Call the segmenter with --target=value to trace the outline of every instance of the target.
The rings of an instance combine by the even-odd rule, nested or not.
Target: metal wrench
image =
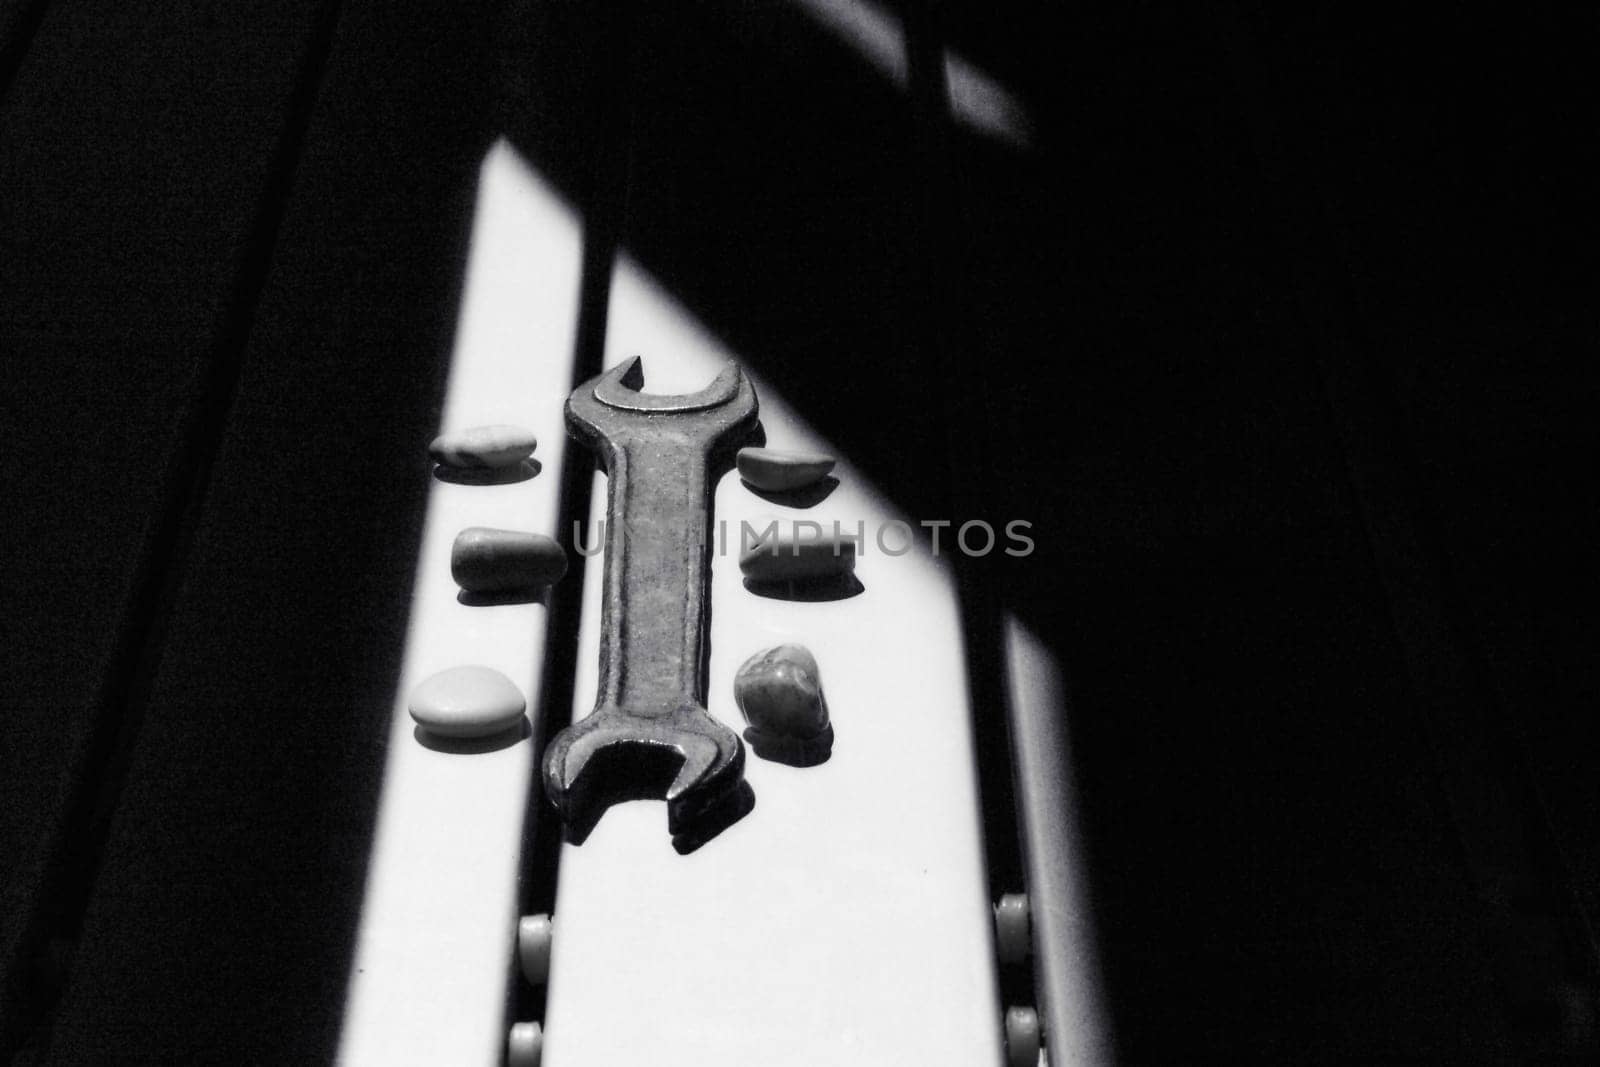
[[[702,391],[686,396],[643,395],[641,360],[637,356],[577,388],[567,400],[566,417],[570,433],[593,450],[609,477],[599,689],[594,712],[560,732],[547,747],[542,764],[545,791],[564,818],[569,839],[581,842],[611,802],[647,797],[666,797],[669,829],[683,852],[694,846],[698,824],[744,813],[728,811],[750,793],[743,780],[744,749],[737,734],[711,717],[704,706],[711,494],[716,478],[730,467],[733,452],[756,432],[758,405],[753,387],[736,366],[730,366]]]

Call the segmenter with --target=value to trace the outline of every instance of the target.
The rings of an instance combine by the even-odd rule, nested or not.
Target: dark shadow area
[[[506,134],[559,187],[581,197],[594,104],[582,98],[585,67],[604,52],[623,58],[617,91],[630,99],[631,181],[620,243],[794,406],[831,430],[850,425],[844,438],[877,483],[894,485],[897,499],[919,513],[934,514],[944,493],[942,470],[906,457],[942,453],[944,438],[938,415],[939,382],[929,380],[918,336],[905,325],[917,317],[912,213],[905,187],[913,156],[903,97],[812,21],[789,5],[705,5],[681,12],[646,3],[601,42],[571,13],[528,6],[507,30],[511,95]]]
[[[462,485],[485,486],[514,484],[530,480],[542,471],[542,464],[536,458],[528,458],[511,467],[480,469],[454,467],[443,464],[434,464],[433,476],[443,482]]]
[[[11,539],[24,556],[3,560],[22,633],[46,646],[38,661],[15,658],[32,677],[9,698],[3,779],[17,794],[0,803],[0,866],[11,872],[0,917],[0,1055],[33,1061],[50,1045],[50,1029],[78,962],[88,911],[128,781],[131,755],[145,728],[157,666],[240,381],[240,351],[256,320],[272,250],[281,234],[293,174],[331,44],[335,4],[288,4],[253,27],[278,62],[256,67],[215,25],[192,31],[195,46],[257,75],[257,83],[152,108],[150,99],[179,76],[169,55],[137,45],[179,30],[172,12],[77,9],[53,21],[45,3],[0,6],[0,80],[5,164],[0,168],[1,197],[26,209],[5,213],[0,241],[7,248],[0,344],[21,373],[9,382],[15,455],[25,464],[35,449],[74,469],[74,439],[95,453],[75,482],[46,495],[6,493],[24,502]],[[174,264],[149,246],[172,238],[170,222],[137,206],[167,182],[132,163],[143,152],[186,155],[198,147],[193,130],[228,123],[194,160],[196,186],[189,208],[207,219]],[[130,42],[139,55],[110,81],[156,91],[99,94],[74,69],[129,56]],[[114,440],[120,428],[137,430],[116,446],[136,472],[121,478],[99,439]],[[52,134],[63,114],[94,114],[60,141]],[[167,117],[131,146],[120,135],[155,115]],[[42,575],[50,585],[50,599],[29,597],[28,585]],[[155,430],[122,412],[132,403],[161,426]],[[96,540],[91,553],[76,559],[72,543],[86,535]],[[108,182],[107,195],[83,197],[79,184]],[[47,369],[44,382],[29,381],[28,367]],[[106,489],[128,501],[107,508]],[[229,167],[234,153],[257,166]]]
[[[114,804],[92,778],[77,920],[6,915],[8,991],[54,976],[29,1017],[55,1012],[53,1046],[37,1028],[21,1062],[326,1062],[333,1054],[428,476],[372,457],[423,455],[436,427],[478,159],[501,131],[580,208],[588,231],[578,349],[598,361],[611,250],[619,245],[913,519],[1031,520],[1038,550],[963,579],[969,606],[988,595],[1036,631],[1071,672],[1075,766],[1106,989],[1123,1057],[1131,1062],[1593,1059],[1593,947],[1584,916],[1600,898],[1591,546],[1595,257],[1593,21],[1550,13],[1359,16],[1331,5],[1194,9],[1179,5],[905,4],[921,42],[910,93],[794,3],[577,6],[512,0],[496,15],[456,8],[392,17],[344,4],[314,93],[300,63],[327,5],[299,2],[218,29],[144,3],[6,7],[0,165],[5,347],[16,369],[11,470],[59,477],[47,499],[19,485],[7,614],[20,635],[7,679],[13,745],[0,836],[19,878],[66,869],[48,839],[82,752],[118,760]],[[945,47],[1028,109],[1030,147],[1020,149],[929,113]],[[192,399],[232,392],[226,360],[238,360],[237,401],[200,405],[221,433],[213,460],[172,437]],[[142,714],[97,746],[91,706],[137,673]],[[969,612],[975,694],[996,692],[995,610]],[[133,604],[156,621],[132,672],[114,649]],[[1003,722],[978,724],[987,784],[1005,775]],[[146,539],[160,529],[194,531],[181,562]],[[210,472],[176,497],[175,450]],[[534,801],[537,855],[555,855],[548,810]],[[992,878],[1016,890],[1015,858],[998,844]],[[576,597],[556,597],[550,630],[574,624]],[[553,681],[547,733],[572,705]],[[54,873],[16,898],[58,900]],[[276,238],[243,255],[262,222]]]
[[[139,713],[115,745],[117,794],[102,805],[103,837],[73,837],[93,850],[57,1000],[17,1062],[330,1062],[335,1055],[430,478],[425,467],[383,457],[423,457],[437,428],[480,160],[492,139],[492,88],[472,73],[491,65],[485,13],[435,12],[388,20],[356,4],[294,3],[207,19],[143,4],[50,7],[3,109],[3,183],[8,246],[40,292],[13,289],[23,276],[5,271],[6,315],[5,346],[25,363],[53,345],[85,365],[82,382],[115,381],[149,363],[151,397],[102,385],[78,390],[62,420],[42,401],[68,379],[40,384],[39,417],[10,423],[19,456],[32,458],[37,440],[77,469],[63,436],[160,468],[154,441],[116,434],[128,406],[198,395],[215,440],[188,453],[196,471],[175,505],[181,536],[153,553],[160,591],[139,614],[151,633],[133,684],[113,690]],[[108,496],[89,468],[47,498],[56,521],[101,535],[99,582],[125,591],[121,529],[101,522]],[[58,700],[46,705],[67,749],[82,741]],[[26,802],[43,805],[63,786],[53,781]],[[87,655],[73,669],[92,675],[100,661]],[[95,122],[61,121],[58,106]],[[86,87],[54,104],[62,85]],[[54,114],[48,133],[24,132]]]
[[[745,579],[743,583],[745,589],[752,594],[760,597],[794,602],[821,603],[848,599],[866,592],[864,584],[853,574],[844,574],[815,577],[801,580],[763,580]]]
[[[43,18],[47,4],[45,0],[6,0],[0,7],[0,102],[4,99],[10,89],[34,36]]]
[[[804,509],[813,507],[827,499],[840,484],[838,479],[830,474],[820,481],[811,485],[783,491],[761,489],[742,479],[741,483],[747,491],[763,500],[788,507]]]
[[[1129,1060],[1210,1057],[1278,1061],[1315,1046],[1333,1059],[1489,1057],[1519,1045],[1475,899],[1430,717],[1432,668],[1469,661],[1508,701],[1498,713],[1578,743],[1593,729],[1560,709],[1586,706],[1595,686],[1570,624],[1587,611],[1547,612],[1518,590],[1556,584],[1583,553],[1567,534],[1591,525],[1570,487],[1583,481],[1572,456],[1593,454],[1570,397],[1592,395],[1557,368],[1583,349],[1584,282],[1553,267],[1570,219],[1588,233],[1591,211],[1575,183],[1591,153],[1594,91],[1577,58],[1594,33],[1532,19],[1508,36],[1473,18],[1451,25],[1452,49],[1430,47],[1425,18],[1383,30],[1330,8],[1206,13],[1163,4],[1061,10],[1040,3],[950,4],[924,29],[1027,108],[1032,145],[1022,151],[959,125],[941,128],[854,49],[793,5],[638,8],[632,28],[608,40],[628,59],[634,137],[624,248],[911,516],[1032,522],[1037,551],[984,569],[983,582],[1066,662],[1074,683],[1073,735],[1109,999]],[[587,52],[562,13],[533,12],[512,78],[511,138],[565,188],[582,169],[583,109],[573,96]],[[1308,313],[1297,268],[1310,254],[1361,291],[1339,293],[1334,319],[1379,385],[1364,407],[1387,434],[1379,459],[1423,480],[1379,504],[1346,447],[1349,409],[1330,402],[1325,322]],[[1252,119],[1265,105],[1318,190],[1313,208],[1285,208]],[[1538,775],[1560,798],[1567,846],[1591,857],[1578,826],[1593,803],[1592,764],[1551,758]],[[1377,516],[1419,512],[1426,531],[1397,586],[1373,560]],[[1464,833],[1542,817],[1526,792],[1492,799]],[[1228,41],[1235,18],[1251,23],[1267,81],[1246,87]],[[1427,634],[1396,631],[1396,597],[1423,596],[1445,623]],[[1496,100],[1468,57],[1531,76]],[[1559,891],[1559,872],[1531,854],[1516,877]],[[1556,955],[1552,982],[1589,982],[1583,964]],[[1554,555],[1538,549],[1550,511],[1564,517]],[[1517,774],[1490,745],[1483,782]],[[1310,248],[1284,241],[1287,225],[1311,224]],[[1594,900],[1593,860],[1580,858],[1578,886]],[[972,484],[952,495],[952,469],[966,466]],[[1483,354],[1474,365],[1450,359],[1452,345]]]

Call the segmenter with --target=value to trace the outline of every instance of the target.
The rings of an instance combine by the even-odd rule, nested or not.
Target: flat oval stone
[[[461,738],[478,738],[491,736],[513,727],[523,715],[526,705],[524,697],[511,680],[497,670],[475,665],[450,668],[430,676],[413,689],[408,704],[410,714],[419,726],[438,736]]]
[[[456,432],[443,434],[433,440],[429,447],[430,457],[444,466],[468,469],[499,469],[513,467],[533,454],[538,440],[532,431],[515,425],[498,424],[475,427]]]
[[[734,684],[736,702],[750,726],[744,736],[759,756],[795,766],[811,766],[826,760],[831,753],[833,732],[815,658],[801,645],[785,644],[759,652],[745,661],[736,674]]]
[[[822,453],[780,450],[762,447],[744,447],[736,453],[736,465],[741,477],[754,488],[769,491],[786,491],[811,485],[821,480],[831,471],[835,463],[834,458]]]
[[[763,538],[742,553],[740,561],[742,575],[755,582],[808,581],[850,574],[854,570],[857,546],[854,536],[826,534],[816,537],[800,537],[793,531]]]
[[[568,564],[566,553],[555,540],[543,534],[481,527],[470,527],[459,532],[453,543],[451,557],[451,574],[459,586],[470,592],[503,592],[544,588],[553,585],[565,575]]]

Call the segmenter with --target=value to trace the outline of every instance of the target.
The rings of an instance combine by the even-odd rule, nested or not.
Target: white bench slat
[[[717,487],[716,519],[727,523],[729,545],[714,555],[709,710],[731,727],[743,729],[732,695],[732,675],[746,656],[777,643],[802,642],[818,659],[838,738],[830,762],[801,770],[749,757],[746,774],[756,793],[756,809],[745,819],[687,857],[672,851],[662,802],[632,802],[610,809],[584,845],[563,847],[544,1051],[546,1067],[648,1063],[662,1067],[855,1063],[971,1066],[1000,1060],[1001,1036],[963,652],[954,587],[947,569],[920,550],[891,558],[869,543],[856,571],[866,591],[837,602],[797,603],[758,597],[743,588],[737,565],[738,523],[781,516],[875,529],[896,514],[846,460],[835,471],[842,484],[826,501],[808,510],[785,509],[757,498],[731,473]],[[615,273],[609,320],[608,365],[643,354],[647,392],[675,393],[699,389],[731,355],[638,268],[624,258]],[[587,571],[575,715],[591,711],[597,682],[600,556]],[[774,447],[829,448],[758,378],[763,423]],[[604,483],[597,475],[595,522],[604,515]]]
[[[546,615],[540,603],[470,606],[459,603],[448,565],[452,540],[461,528],[477,525],[557,534],[559,472],[566,441],[562,408],[570,388],[581,253],[580,228],[571,210],[502,141],[484,159],[461,312],[441,430],[497,423],[523,424],[538,433],[541,474],[526,482],[487,486],[432,482],[404,662],[396,694],[380,811],[341,1036],[340,1063],[357,1064],[497,1064],[504,1048],[506,972],[513,950],[523,818],[535,768],[529,739],[500,750],[467,754],[434,751],[417,742],[405,702],[412,686],[435,671],[471,662],[497,668],[518,684],[536,712]],[[427,456],[378,461],[411,462],[428,478]]]

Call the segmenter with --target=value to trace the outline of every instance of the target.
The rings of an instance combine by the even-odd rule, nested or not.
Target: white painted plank
[[[581,253],[579,225],[569,209],[503,141],[490,151],[483,165],[463,299],[441,430],[497,423],[521,423],[537,432],[542,473],[530,480],[506,485],[461,485],[432,480],[401,677],[394,706],[380,810],[341,1037],[340,1062],[355,1065],[498,1063],[505,1042],[504,989],[515,933],[516,890],[525,802],[535,772],[528,738],[495,752],[438,752],[417,742],[405,703],[412,686],[438,670],[471,662],[497,668],[518,684],[534,707],[538,691],[546,608],[538,603],[473,606],[459,603],[448,565],[452,541],[459,529],[476,525],[556,534],[560,464],[566,440],[562,409],[570,384]],[[419,478],[429,478],[427,456],[415,457]]]
[[[644,800],[613,807],[582,847],[565,846],[559,880],[544,1063],[549,1067],[806,1065],[891,1064],[967,1067],[1000,1061],[1001,1040],[962,643],[951,575],[919,547],[904,556],[884,555],[872,539],[880,523],[900,517],[842,456],[836,492],[804,512],[770,505],[729,474],[716,492],[716,516],[728,529],[727,553],[714,553],[709,710],[735,730],[744,727],[732,698],[732,677],[744,658],[775,643],[798,642],[810,647],[819,662],[838,738],[830,762],[801,770],[749,757],[746,774],[756,793],[756,808],[747,818],[687,857],[671,848],[664,803]],[[838,602],[800,603],[761,598],[743,588],[737,565],[739,523],[779,517],[865,525],[869,540],[857,569],[864,593]],[[673,393],[700,389],[731,355],[636,267],[625,260],[615,273],[609,323],[608,366],[632,354],[643,354],[647,391]],[[575,714],[588,715],[596,692],[601,568],[597,557],[587,572]],[[755,379],[770,445],[830,449],[768,385]],[[604,483],[596,478],[596,520],[604,512]]]

